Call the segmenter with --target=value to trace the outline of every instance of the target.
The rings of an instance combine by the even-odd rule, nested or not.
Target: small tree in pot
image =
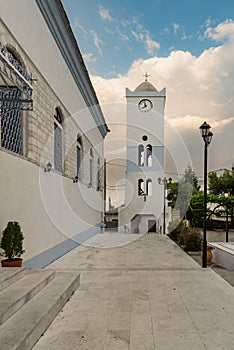
[[[23,233],[20,226],[18,222],[15,222],[12,221],[8,222],[7,226],[2,233],[2,237],[0,245],[3,251],[2,255],[6,257],[7,258],[1,261],[3,267],[7,266],[15,266],[19,267],[22,265],[22,261],[21,256],[24,252],[23,247],[23,240],[24,238]]]

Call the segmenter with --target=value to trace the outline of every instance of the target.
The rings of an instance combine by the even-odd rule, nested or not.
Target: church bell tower
[[[125,204],[119,214],[119,225],[121,230],[127,227],[133,233],[159,232],[159,228],[160,224],[159,219],[163,211],[163,187],[158,184],[158,178],[164,178],[164,113],[166,97],[166,88],[159,91],[148,81],[148,74],[145,74],[145,80],[133,92],[126,88],[127,109],[126,128],[126,154],[125,197]]]

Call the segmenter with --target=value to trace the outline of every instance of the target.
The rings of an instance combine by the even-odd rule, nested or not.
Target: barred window
[[[22,113],[20,103],[20,99],[22,94],[19,88],[15,87],[9,87],[6,89],[0,87],[0,98],[1,102],[0,105],[1,127],[1,146],[6,149],[18,154],[23,154],[23,126]],[[16,62],[17,62],[19,67],[21,67],[21,64],[13,52],[8,48],[12,58]]]

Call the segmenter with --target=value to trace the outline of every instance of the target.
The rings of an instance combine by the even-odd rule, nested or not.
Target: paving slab
[[[112,350],[118,349],[141,350],[157,349],[161,350],[182,349],[201,349],[212,350],[221,349],[234,350],[234,288],[211,269],[203,269],[188,255],[166,236],[153,234],[149,234],[136,237],[126,234],[120,237],[121,245],[115,246],[119,234],[106,235],[100,234],[87,244],[78,247],[49,266],[58,270],[81,271],[80,286],[33,349],[38,350],[55,350],[64,349],[95,350],[99,349]],[[104,243],[108,241],[108,247]]]

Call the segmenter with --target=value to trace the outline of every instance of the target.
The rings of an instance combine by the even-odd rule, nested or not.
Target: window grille
[[[22,113],[20,109],[20,102],[19,102],[21,95],[21,91],[17,88],[9,88],[9,90],[0,90],[0,99],[1,103],[0,105],[1,127],[1,146],[6,149],[21,155],[23,150],[22,129]],[[5,99],[7,93],[7,99]]]

